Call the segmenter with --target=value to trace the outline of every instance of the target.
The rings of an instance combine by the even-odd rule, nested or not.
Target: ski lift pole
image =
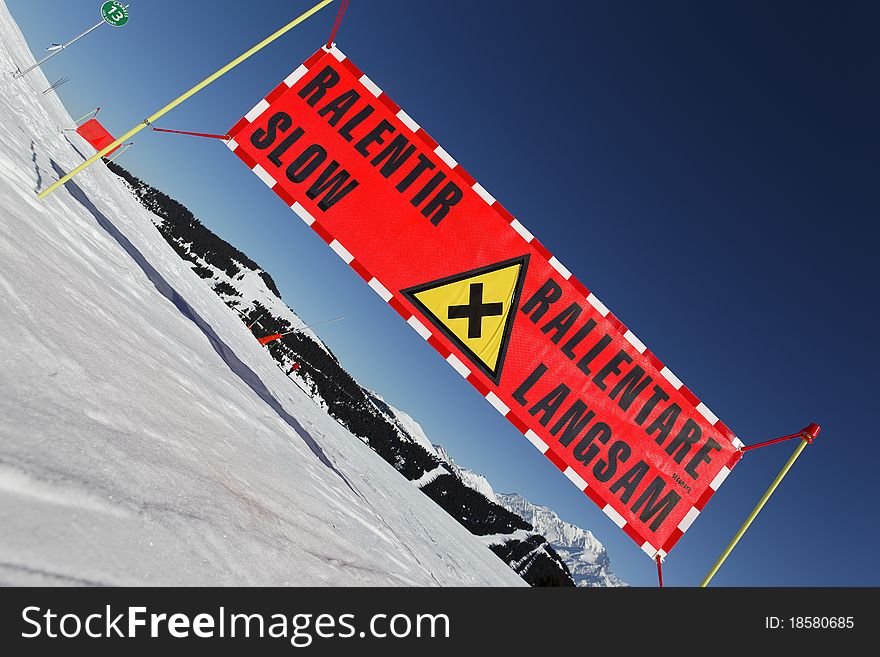
[[[38,198],[43,199],[84,170],[105,156],[111,151],[143,130],[169,112],[249,58],[283,36],[288,32],[334,1],[335,0],[323,0],[290,22],[202,81],[141,122],[119,138],[75,168],[43,191],[38,194]]]
[[[62,45],[24,71],[17,73],[12,77],[17,80],[54,57],[61,52],[100,27],[106,23],[106,21],[102,19],[101,21],[68,42]],[[131,5],[126,5],[126,9]]]

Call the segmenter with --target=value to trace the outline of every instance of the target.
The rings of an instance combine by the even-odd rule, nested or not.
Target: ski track
[[[34,60],[4,2],[0,1],[0,575],[0,583],[15,585],[525,585],[504,563],[370,449],[321,410],[285,376],[239,320],[158,234],[151,214],[133,197],[126,184],[98,163],[42,202],[34,194],[93,152],[75,133],[60,133],[73,122],[55,93],[41,95],[48,82],[39,70],[15,82],[7,72]]]

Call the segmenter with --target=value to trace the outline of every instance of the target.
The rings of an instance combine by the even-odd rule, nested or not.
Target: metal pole
[[[113,156],[113,157],[109,159],[109,162],[112,162],[132,146],[135,144],[131,142],[126,144]]]
[[[17,79],[23,76],[35,68],[40,66],[47,61],[59,53],[104,24],[106,23],[102,18],[102,21],[87,30],[59,48],[51,52],[52,53],[33,65],[23,72],[17,72],[13,77],[13,79]],[[129,9],[130,5],[125,5],[125,9]]]
[[[50,87],[43,91],[43,96],[50,92],[57,89],[64,84],[65,84],[71,79],[68,77],[64,77],[53,83]]]
[[[263,40],[204,80],[181,95],[137,125],[113,142],[65,175],[46,189],[38,194],[38,198],[43,199],[88,167],[95,163],[111,151],[200,91],[258,52],[331,3],[334,0],[323,0],[274,33]]]
[[[67,48],[93,31],[105,24],[105,21],[102,20],[98,23],[48,55],[24,71],[20,72],[13,76],[13,79],[19,79],[31,71],[40,66]]]
[[[96,117],[101,108],[98,107],[79,118],[74,121],[75,125],[79,125],[81,121],[89,117],[93,118]]]

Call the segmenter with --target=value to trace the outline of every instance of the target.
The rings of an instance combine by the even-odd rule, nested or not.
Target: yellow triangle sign
[[[458,274],[403,290],[404,296],[423,313],[428,320],[462,351],[464,355],[495,383],[499,380],[528,263],[528,255]]]

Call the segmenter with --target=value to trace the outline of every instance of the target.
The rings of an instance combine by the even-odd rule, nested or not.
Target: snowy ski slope
[[[524,585],[523,581],[475,538],[370,449],[327,416],[284,376],[239,320],[158,234],[149,216],[120,180],[99,163],[43,202],[34,195],[92,151],[76,134],[67,141],[57,130],[72,120],[54,94],[41,95],[48,84],[39,70],[16,82],[6,72],[33,59],[4,2],[0,4],[0,471],[0,584],[226,585]]]

